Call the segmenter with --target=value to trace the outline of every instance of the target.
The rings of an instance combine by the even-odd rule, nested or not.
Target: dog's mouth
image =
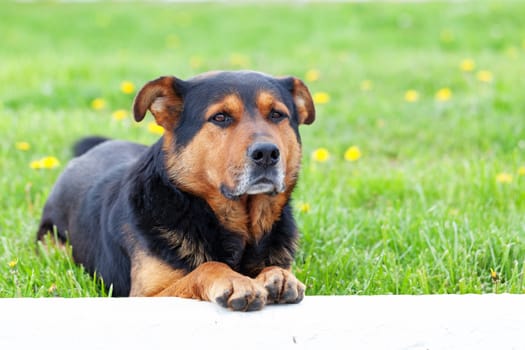
[[[268,194],[275,194],[279,192],[278,187],[280,186],[272,179],[268,179],[270,178],[263,177],[254,182],[250,184],[246,191],[246,194],[251,194],[249,195],[265,193]]]
[[[279,171],[273,171],[268,174],[263,173],[256,176],[253,174],[249,174],[252,176],[242,176],[234,188],[230,188],[226,185],[222,184],[220,189],[222,194],[227,198],[232,200],[236,200],[243,195],[251,195],[262,194],[275,195],[279,193],[284,192],[285,188],[283,174]]]

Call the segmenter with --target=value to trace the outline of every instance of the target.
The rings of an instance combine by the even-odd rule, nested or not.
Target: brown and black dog
[[[305,287],[290,271],[296,249],[297,231],[290,204],[290,197],[296,183],[300,166],[301,144],[298,128],[300,124],[311,124],[315,118],[315,110],[310,93],[302,81],[294,77],[276,78],[256,72],[210,72],[185,81],[171,76],[158,78],[146,84],[135,98],[133,109],[135,120],[142,121],[148,109],[165,131],[159,141],[150,147],[128,142],[93,138],[82,139],[75,147],[75,155],[57,181],[46,203],[37,236],[40,241],[48,232],[56,232],[58,239],[71,244],[74,259],[91,273],[97,273],[112,288],[115,296],[174,296],[212,301],[234,310],[257,310],[270,303],[298,303],[303,299]]]

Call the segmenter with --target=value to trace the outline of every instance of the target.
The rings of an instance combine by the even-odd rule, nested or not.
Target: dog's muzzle
[[[234,199],[244,194],[268,194],[273,195],[285,191],[284,178],[284,174],[281,161],[279,148],[275,144],[266,142],[256,142],[249,147],[246,154],[247,160],[247,164],[242,174],[238,179],[237,186],[233,189],[228,189],[225,185],[221,186],[221,191],[227,198]]]
[[[283,191],[282,176],[279,176],[282,172],[278,166],[280,159],[280,153],[279,149],[275,144],[266,142],[256,142],[248,148],[247,155],[251,163],[249,186],[246,190],[246,194],[256,194],[263,193],[274,194]]]

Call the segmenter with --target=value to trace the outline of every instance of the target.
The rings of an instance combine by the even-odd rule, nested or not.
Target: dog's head
[[[298,128],[300,124],[311,124],[315,118],[315,110],[310,93],[302,81],[294,77],[274,78],[259,72],[210,72],[185,81],[174,77],[162,77],[148,83],[141,89],[134,101],[134,117],[140,122],[149,108],[157,123],[165,129],[163,145],[166,156],[166,167],[170,178],[179,188],[206,199],[222,196],[223,200],[238,200],[251,195],[274,195],[286,193],[288,197],[295,184],[300,166],[301,148]]]

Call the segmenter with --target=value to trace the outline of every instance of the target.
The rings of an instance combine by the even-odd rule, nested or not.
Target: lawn
[[[276,75],[294,75],[303,78],[316,98],[317,121],[301,128],[304,152],[300,183],[294,194],[294,208],[302,235],[294,271],[308,286],[307,294],[395,294],[525,292],[525,36],[525,3],[493,0],[452,3],[397,3],[230,5],[226,4],[106,3],[63,4],[51,2],[26,4],[4,3],[0,5],[0,198],[0,297],[62,296],[67,297],[106,295],[101,282],[87,274],[60,250],[38,250],[34,240],[40,213],[52,185],[71,156],[70,145],[81,136],[96,134],[153,144],[158,137],[149,117],[140,125],[132,121],[129,112],[134,92],[147,81],[169,73],[185,79],[207,70],[252,69]]]

